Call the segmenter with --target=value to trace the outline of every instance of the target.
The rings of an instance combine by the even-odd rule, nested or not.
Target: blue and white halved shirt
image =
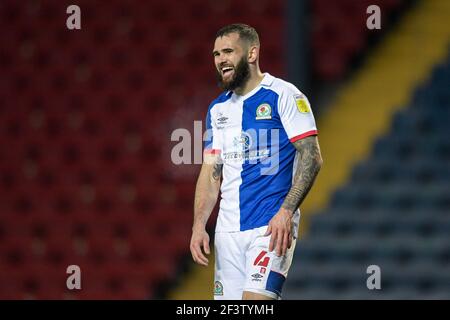
[[[308,100],[294,85],[265,73],[262,81],[255,89],[243,96],[237,95],[231,91],[223,93],[210,104],[206,119],[206,128],[208,132],[204,145],[205,153],[218,153],[223,164],[220,208],[215,232],[228,232],[243,231],[265,226],[280,208],[291,187],[295,169],[296,148],[291,143],[306,137],[317,134],[315,120]],[[294,219],[296,236],[300,215],[297,210]]]

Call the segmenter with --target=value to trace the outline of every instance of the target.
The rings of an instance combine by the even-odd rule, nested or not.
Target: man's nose
[[[227,62],[226,59],[225,55],[219,55],[218,58],[219,65],[225,64]]]

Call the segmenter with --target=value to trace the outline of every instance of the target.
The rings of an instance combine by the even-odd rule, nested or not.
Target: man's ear
[[[259,46],[253,45],[251,46],[250,47],[248,53],[248,61],[249,63],[253,63],[256,62],[259,54]]]

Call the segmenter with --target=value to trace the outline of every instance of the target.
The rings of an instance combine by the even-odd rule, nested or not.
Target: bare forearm
[[[194,208],[194,219],[193,228],[204,228],[206,224],[217,201],[218,196],[220,187],[220,180],[222,167],[220,164],[216,164],[211,167],[203,167],[201,171],[197,182],[195,195]]]
[[[283,208],[292,212],[296,210],[301,204],[309,192],[322,165],[322,157],[321,157],[319,144],[316,136],[312,136],[295,142],[293,142],[299,154],[296,171],[294,176],[294,180],[291,188],[282,205]]]

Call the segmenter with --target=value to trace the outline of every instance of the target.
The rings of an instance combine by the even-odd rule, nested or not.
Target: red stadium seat
[[[153,297],[160,282],[176,277],[179,258],[188,253],[192,217],[193,183],[197,168],[179,168],[186,182],[177,182],[178,177],[170,160],[170,133],[176,128],[192,126],[191,120],[203,119],[208,104],[217,92],[212,54],[214,36],[216,30],[240,17],[253,16],[248,22],[257,26],[268,47],[264,65],[273,74],[282,74],[284,61],[281,55],[283,5],[277,1],[268,0],[255,7],[238,2],[208,3],[198,0],[189,0],[182,3],[129,1],[125,4],[119,0],[110,1],[107,5],[82,0],[78,5],[83,8],[83,28],[91,32],[68,32],[54,27],[61,22],[57,15],[66,9],[64,3],[44,1],[36,8],[21,2],[5,0],[0,21],[2,40],[8,44],[0,54],[0,66],[4,80],[0,86],[0,227],[0,268],[12,277],[0,276],[0,298],[39,299],[144,299]],[[65,265],[78,264],[82,267],[83,290],[76,292],[65,289]]]

